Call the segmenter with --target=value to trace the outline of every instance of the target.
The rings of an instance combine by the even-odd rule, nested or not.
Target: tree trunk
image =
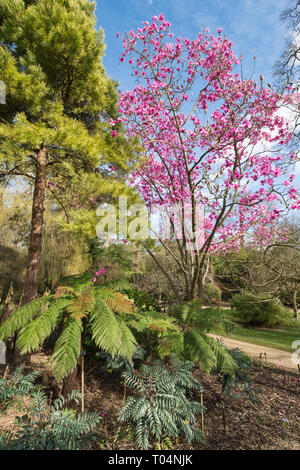
[[[293,304],[294,318],[297,319],[298,319],[298,307],[297,296],[298,290],[296,290],[298,289],[294,290],[293,295]]]
[[[42,145],[36,156],[36,174],[33,199],[32,212],[31,229],[28,261],[23,300],[23,305],[37,298],[38,288],[38,278],[42,245],[42,233],[43,223],[44,203],[46,187],[46,181],[45,170],[47,162],[46,159],[46,148]]]
[[[10,317],[12,313],[11,308],[11,301],[13,294],[13,284],[11,283],[6,299],[5,299],[2,311],[0,315],[0,326]]]
[[[46,187],[46,179],[45,170],[47,162],[46,157],[46,148],[42,145],[36,156],[36,173],[34,189],[32,209],[31,230],[29,248],[27,270],[24,289],[24,294],[22,302],[22,306],[36,299],[38,295],[38,278],[42,246],[43,212],[44,214],[44,203]],[[31,356],[28,354],[24,356],[20,355],[19,351],[15,347],[14,356],[14,362],[16,366],[23,362],[29,363]]]

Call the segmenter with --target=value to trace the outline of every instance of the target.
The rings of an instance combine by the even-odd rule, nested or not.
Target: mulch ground
[[[224,424],[224,416],[223,409],[224,399],[221,393],[221,385],[217,382],[216,377],[205,374],[198,370],[196,375],[204,389],[204,404],[206,408],[204,419],[206,445],[197,443],[191,444],[181,441],[173,443],[176,450],[252,450],[300,450],[300,386],[299,375],[295,372],[274,367],[269,364],[257,364],[252,367],[250,374],[260,403],[251,403],[247,398],[226,397],[225,418],[226,430]],[[91,364],[86,367],[86,391],[85,402],[87,411],[97,410],[102,416],[102,420],[97,430],[98,439],[93,449],[114,450],[133,450],[137,449],[134,441],[125,439],[115,442],[115,437],[118,427],[117,416],[124,399],[124,389],[118,374],[104,372],[99,365]],[[13,410],[10,410],[7,417],[0,415],[0,430],[13,429]],[[200,396],[197,391],[192,399],[200,400]],[[54,381],[50,378],[49,383],[53,386]],[[37,362],[34,368],[39,368]],[[44,372],[44,382],[47,383]]]

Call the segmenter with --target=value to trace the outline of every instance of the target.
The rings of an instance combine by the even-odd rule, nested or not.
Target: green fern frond
[[[55,345],[55,349],[50,361],[54,363],[54,374],[57,379],[60,380],[71,373],[77,365],[78,358],[80,354],[81,342],[82,322],[71,317],[69,317],[66,322],[64,328]]]
[[[159,334],[163,334],[167,332],[174,331],[179,331],[179,329],[175,322],[175,318],[173,318],[165,314],[161,314],[157,312],[146,312],[139,315],[139,317],[135,320],[131,320],[130,323],[136,330],[140,332],[152,330],[157,332]]]
[[[216,359],[215,366],[219,371],[220,373],[234,375],[238,367],[238,365],[226,347],[219,342],[213,338],[207,336],[206,341],[214,352]]]
[[[95,298],[92,294],[87,291],[84,290],[82,294],[78,296],[75,300],[68,304],[67,311],[70,315],[70,316],[76,320],[87,317],[88,314],[94,309],[95,303]]]
[[[114,357],[121,345],[122,332],[114,314],[107,304],[105,300],[97,296],[96,299],[95,307],[89,316],[89,323],[91,327],[92,337],[98,347],[108,352]]]
[[[16,346],[22,355],[34,351],[43,344],[44,340],[49,336],[56,326],[59,318],[64,308],[70,303],[69,299],[61,297],[50,305],[41,315],[27,324],[20,332],[17,339]]]
[[[116,292],[111,289],[100,287],[94,289],[95,297],[103,299],[107,304],[110,308],[112,310],[118,313],[126,313],[131,314],[135,313],[135,308],[134,303],[130,300],[124,295],[119,292]]]
[[[185,334],[184,343],[185,354],[189,360],[190,360],[201,366],[204,370],[208,372],[215,366],[216,362],[216,357],[213,350],[206,340],[205,335],[201,335],[200,333],[195,330],[190,330]]]
[[[125,357],[130,361],[132,361],[132,358],[137,349],[137,343],[131,331],[123,320],[117,317],[117,321],[119,325],[119,328],[121,332],[121,338],[120,345],[117,351],[117,354],[121,356]]]
[[[178,358],[180,358],[183,352],[184,348],[184,336],[183,332],[176,332],[174,333],[172,332],[161,338],[159,338],[157,350],[160,357],[162,359],[174,352]]]
[[[21,328],[22,328],[36,316],[40,313],[41,309],[51,298],[47,296],[43,296],[38,299],[31,302],[21,307],[17,310],[1,325],[0,330],[0,340],[5,339],[13,335]]]
[[[74,289],[70,287],[64,286],[58,286],[54,294],[54,299],[57,299],[63,296],[68,295],[79,295],[79,293]]]

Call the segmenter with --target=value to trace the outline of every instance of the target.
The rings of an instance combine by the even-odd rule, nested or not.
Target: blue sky
[[[287,0],[164,0],[97,0],[97,14],[98,24],[102,26],[105,32],[106,52],[103,62],[109,76],[119,81],[121,90],[132,88],[134,82],[130,75],[130,68],[124,64],[119,65],[119,58],[122,51],[122,45],[121,40],[116,38],[116,32],[122,33],[127,30],[134,29],[140,26],[144,20],[151,21],[152,16],[163,13],[166,19],[172,23],[172,30],[176,36],[184,36],[192,39],[207,26],[211,31],[215,35],[219,26],[234,44],[234,51],[238,56],[242,53],[244,77],[251,75],[253,68],[253,57],[256,56],[256,71],[254,78],[258,79],[261,73],[267,81],[272,81],[272,69],[275,62],[283,51],[286,28],[279,18],[280,13],[286,6]]]

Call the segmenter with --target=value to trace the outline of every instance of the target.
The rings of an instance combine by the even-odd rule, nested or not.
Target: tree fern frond
[[[43,296],[38,299],[31,302],[21,307],[17,310],[1,325],[0,330],[0,340],[5,339],[11,336],[33,319],[40,312],[42,307],[51,299],[47,296]]]
[[[70,287],[64,286],[58,286],[54,294],[54,299],[57,299],[63,296],[68,295],[74,295],[78,296],[79,294],[76,290]]]
[[[208,372],[215,366],[216,362],[216,357],[211,347],[205,340],[204,336],[200,334],[195,330],[189,330],[185,335],[184,341],[185,353],[187,355],[188,359],[196,363],[201,366],[204,370]]]
[[[94,308],[95,304],[95,298],[92,293],[90,293],[84,290],[82,294],[78,296],[75,300],[71,302],[67,308],[67,312],[71,315],[70,316],[76,320],[86,317]]]
[[[160,334],[161,333],[165,333],[169,331],[179,331],[179,329],[175,322],[175,318],[173,318],[167,315],[154,312],[145,312],[140,314],[137,319],[131,320],[130,323],[136,330],[141,332],[151,330],[155,331]]]
[[[64,308],[70,303],[69,299],[61,297],[50,305],[51,306],[38,317],[30,322],[20,331],[16,344],[17,349],[23,354],[34,351],[38,348],[51,333],[56,326],[60,315]]]
[[[59,380],[70,374],[73,371],[77,364],[78,358],[80,354],[81,342],[82,322],[71,317],[69,317],[60,336],[56,342],[54,352],[50,359],[54,364],[54,375]]]
[[[157,350],[160,357],[162,359],[174,352],[178,358],[180,358],[183,352],[184,346],[184,336],[182,332],[172,332],[164,336],[158,340],[158,345]]]
[[[210,347],[214,353],[216,358],[216,362],[215,365],[221,373],[234,375],[234,374],[238,367],[237,363],[232,356],[225,346],[213,338],[206,335],[205,340]]]
[[[122,332],[114,314],[107,304],[105,300],[97,296],[94,310],[90,314],[89,319],[90,327],[91,325],[92,336],[97,346],[104,350],[108,352],[114,357],[121,345]]]
[[[104,300],[110,308],[112,310],[118,313],[127,313],[131,314],[135,313],[135,308],[134,303],[130,300],[124,295],[119,292],[116,292],[111,289],[100,287],[94,289],[95,296]]]
[[[117,317],[116,317],[121,333],[121,338],[120,345],[117,351],[117,354],[121,356],[125,357],[131,361],[133,356],[136,351],[137,347],[137,343],[131,331],[123,320]]]

